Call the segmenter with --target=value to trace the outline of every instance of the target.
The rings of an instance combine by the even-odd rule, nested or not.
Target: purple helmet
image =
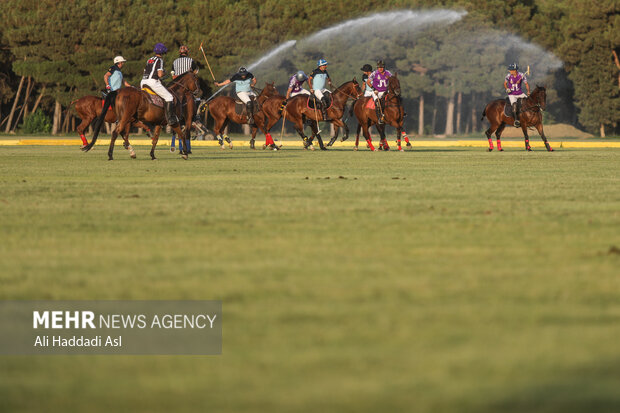
[[[163,43],[158,43],[154,46],[154,50],[153,50],[155,54],[163,54],[167,53],[168,49],[166,47]]]

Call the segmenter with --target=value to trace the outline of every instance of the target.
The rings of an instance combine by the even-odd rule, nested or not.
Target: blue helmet
[[[329,63],[324,59],[319,59],[317,63],[317,67],[324,66],[322,65],[326,65]]]
[[[515,62],[513,63],[508,66],[508,70],[519,70],[518,64]]]
[[[163,54],[167,53],[168,49],[166,47],[163,43],[157,43],[154,47],[153,51],[154,51],[155,54]]]

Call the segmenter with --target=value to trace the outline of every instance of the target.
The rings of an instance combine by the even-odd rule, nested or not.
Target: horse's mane
[[[191,70],[180,75],[176,78],[171,81],[167,86],[168,87],[172,86],[177,83],[179,83],[187,76],[191,73],[193,73]]]

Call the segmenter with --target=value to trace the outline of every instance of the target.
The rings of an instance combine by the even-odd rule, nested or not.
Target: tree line
[[[548,90],[547,122],[567,122],[603,136],[620,133],[620,3],[615,0],[524,0],[456,0],[442,2],[441,7],[468,12],[460,21],[413,33],[413,28],[387,24],[383,27],[346,28],[319,46],[298,42],[298,46],[256,69],[260,81],[276,81],[282,92],[288,77],[299,68],[310,72],[316,58],[324,56],[333,63],[327,68],[338,84],[360,75],[360,66],[382,57],[390,68],[398,72],[404,92],[408,128],[421,134],[453,134],[479,131],[482,126],[478,117],[486,101],[503,96],[502,85],[507,63],[518,58],[523,66],[532,64],[532,78],[544,82]],[[0,6],[0,130],[10,132],[21,126],[25,119],[40,110],[51,117],[53,134],[74,130],[76,119],[69,107],[72,100],[88,94],[98,94],[103,87],[103,76],[117,54],[128,59],[123,71],[129,83],[138,86],[146,60],[156,42],[164,42],[171,51],[165,60],[169,71],[180,44],[187,44],[195,61],[205,65],[198,46],[202,43],[216,78],[223,80],[241,66],[256,60],[266,51],[290,39],[301,39],[320,30],[347,20],[393,10],[432,10],[438,7],[436,1],[410,0],[387,0],[380,3],[366,0],[295,2],[280,0],[4,0]],[[199,74],[206,96],[213,92],[210,72],[202,69]],[[554,65],[554,54],[560,64]]]

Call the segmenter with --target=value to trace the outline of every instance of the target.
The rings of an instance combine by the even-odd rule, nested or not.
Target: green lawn
[[[0,299],[220,299],[224,302],[223,356],[0,356],[0,411],[71,411],[353,412],[619,412],[620,404],[620,257],[612,247],[620,247],[620,150],[567,150],[526,152],[518,149],[489,153],[479,148],[419,149],[406,153],[339,150],[309,152],[291,149],[278,152],[197,148],[188,162],[160,149],[157,162],[149,160],[147,147],[137,147],[137,161],[117,146],[114,162],[107,161],[105,145],[83,154],[75,147],[0,147]]]

